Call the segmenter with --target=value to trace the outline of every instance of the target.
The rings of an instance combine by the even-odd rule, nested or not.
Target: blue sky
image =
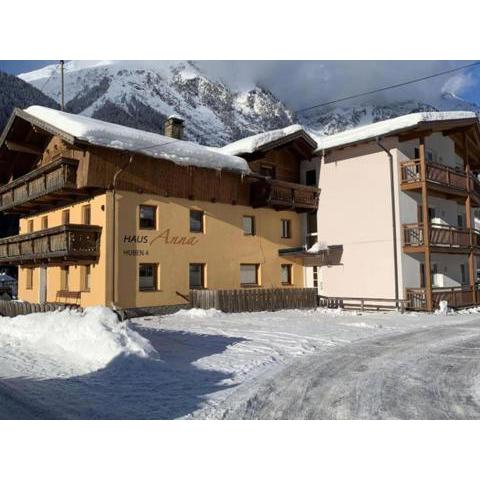
[[[421,77],[471,63],[475,60],[453,61],[443,61],[214,61],[198,62],[208,71],[239,86],[259,83],[268,87],[280,98],[287,101],[293,107],[300,108],[311,105],[318,101],[325,101]],[[480,104],[480,65],[473,68],[419,83],[407,88],[389,90],[383,95],[382,100],[400,99],[412,96],[423,99],[427,103],[432,92],[437,93],[446,88],[467,100]],[[0,70],[13,74],[25,73],[59,61],[57,60],[36,60],[4,61],[0,60]]]

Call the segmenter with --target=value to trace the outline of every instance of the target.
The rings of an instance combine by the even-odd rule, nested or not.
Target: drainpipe
[[[112,288],[112,305],[115,311],[116,309],[116,283],[115,279],[116,271],[116,228],[116,190],[117,180],[120,174],[132,163],[135,155],[131,154],[127,162],[114,173],[112,184],[112,197],[113,202],[112,211],[112,229],[113,233],[112,238],[112,282],[111,280]]]
[[[394,270],[395,279],[394,281],[395,295],[395,299],[399,299],[398,271],[398,263],[397,254],[398,248],[397,244],[396,227],[395,193],[394,175],[393,166],[393,157],[389,149],[388,149],[380,142],[380,138],[376,138],[376,142],[379,147],[388,155],[389,159],[390,190],[391,196],[392,227],[393,237]]]

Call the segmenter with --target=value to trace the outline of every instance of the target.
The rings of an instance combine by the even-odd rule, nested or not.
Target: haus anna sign
[[[131,256],[144,256],[149,254],[148,248],[155,244],[159,244],[179,246],[195,246],[199,241],[199,239],[193,236],[183,236],[172,234],[170,229],[168,228],[156,236],[142,235],[130,235],[128,234],[124,235],[123,240],[124,247],[123,254]],[[136,247],[138,248],[126,248],[127,246]]]

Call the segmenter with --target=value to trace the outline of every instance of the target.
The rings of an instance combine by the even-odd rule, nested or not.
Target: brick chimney
[[[184,120],[178,117],[170,116],[164,123],[164,135],[172,138],[179,139],[183,139],[184,125]]]

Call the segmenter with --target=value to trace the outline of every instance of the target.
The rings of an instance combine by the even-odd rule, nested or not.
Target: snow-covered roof
[[[239,155],[252,153],[258,150],[264,146],[281,139],[294,135],[294,134],[303,132],[305,136],[309,135],[305,131],[302,125],[294,124],[295,125],[288,126],[284,128],[273,130],[248,137],[236,141],[216,150],[225,154],[234,155]]]
[[[247,162],[242,158],[214,150],[201,145],[186,141],[173,139],[162,135],[131,128],[83,116],[64,112],[40,106],[32,106],[24,110],[27,114],[76,139],[98,146],[138,153],[149,156],[169,160],[181,166],[189,165],[220,170],[224,169],[238,171],[244,173],[250,172]]]
[[[317,152],[359,142],[378,137],[389,135],[415,127],[424,122],[445,121],[449,120],[476,119],[477,115],[473,112],[467,111],[447,111],[445,112],[422,112],[414,113],[383,121],[347,130],[336,134],[325,136],[314,136],[318,145]]]

